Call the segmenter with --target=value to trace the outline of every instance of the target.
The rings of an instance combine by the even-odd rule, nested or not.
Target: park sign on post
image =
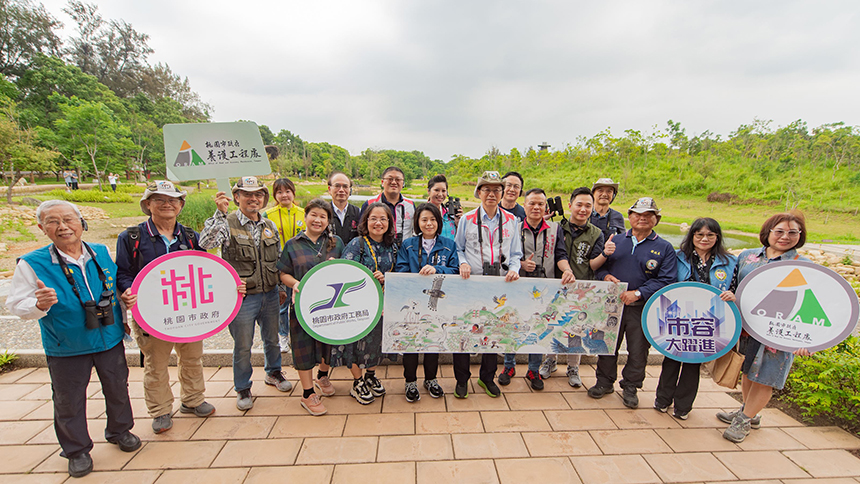
[[[241,282],[235,270],[222,259],[206,252],[189,250],[169,253],[157,258],[145,266],[136,277],[131,288],[132,293],[138,295],[138,301],[132,309],[134,319],[146,333],[166,341],[177,343],[200,341],[223,330],[235,317],[242,305],[242,298],[236,288]]]
[[[737,343],[740,336],[742,324],[740,314],[735,304],[722,301],[720,297],[721,291],[713,286],[697,282],[682,282],[665,286],[650,297],[642,313],[643,332],[651,345],[666,357],[685,363],[702,363],[716,359],[730,351]]]
[[[295,300],[295,308],[297,319],[306,332],[315,339],[327,344],[340,345],[351,343],[360,339],[369,333],[377,325],[382,313],[382,288],[372,272],[359,263],[349,260],[338,259],[321,263],[313,267],[301,280]]]
[[[812,351],[819,351],[834,346],[851,334],[857,324],[860,307],[857,296],[850,284],[839,274],[825,267],[806,261],[792,260],[771,263],[761,266],[746,276],[738,287],[737,296],[744,329],[759,341],[770,347],[789,352],[802,348]]]
[[[209,179],[213,178],[217,180],[219,190],[230,194],[229,177],[266,175],[271,173],[269,161],[257,125],[252,122],[230,122],[226,123],[171,124],[164,125],[163,131],[167,177],[174,181]]]
[[[395,353],[471,353],[576,354],[605,355],[614,353],[623,307],[619,297],[628,284],[586,280],[564,285],[560,279],[524,278],[508,283],[503,277],[473,275],[467,281],[458,275],[433,274],[428,276],[404,273],[386,273],[386,279],[383,351]]]

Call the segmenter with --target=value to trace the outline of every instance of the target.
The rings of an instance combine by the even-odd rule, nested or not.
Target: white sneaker
[[[550,378],[551,374],[557,370],[557,360],[556,356],[552,355],[553,356],[547,356],[540,367],[539,372],[541,378],[546,379]]]
[[[290,350],[290,339],[289,335],[280,335],[279,333],[279,342],[280,350],[282,353],[291,351]]]
[[[578,388],[582,386],[582,382],[579,373],[579,367],[574,367],[568,366],[567,373],[569,385],[574,388]]]

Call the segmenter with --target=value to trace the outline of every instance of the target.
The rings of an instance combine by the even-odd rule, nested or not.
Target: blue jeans
[[[245,296],[241,307],[236,317],[229,325],[229,331],[234,340],[233,363],[234,385],[236,392],[250,388],[252,372],[251,361],[251,350],[253,343],[255,328],[255,321],[260,327],[261,337],[264,343],[265,369],[267,374],[281,371],[281,356],[278,338],[279,297],[277,287],[267,293],[263,293]]]
[[[289,332],[289,327],[290,307],[292,295],[292,289],[287,287],[286,292],[287,297],[284,304],[280,307],[279,314],[279,328],[278,333],[283,336],[288,337],[290,333]]]
[[[543,355],[541,354],[528,354],[528,370],[538,372],[542,361]],[[516,353],[505,353],[504,356],[504,368],[506,369],[515,367],[515,361]]]

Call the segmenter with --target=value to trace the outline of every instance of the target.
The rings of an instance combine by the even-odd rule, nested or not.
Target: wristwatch
[[[641,298],[641,292],[639,290],[635,290],[634,293],[634,294],[637,298]]]

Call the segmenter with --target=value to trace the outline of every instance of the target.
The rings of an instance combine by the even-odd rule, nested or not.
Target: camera
[[[113,292],[109,291],[102,292],[98,302],[90,300],[83,303],[85,314],[85,324],[87,329],[96,329],[100,326],[108,326],[114,324],[114,317],[112,303]]]
[[[402,245],[403,239],[403,233],[401,232],[396,234],[395,233],[394,242],[395,247],[400,247],[398,246]]]
[[[501,272],[504,271],[505,274],[509,270],[509,266],[505,263],[506,257],[503,255],[500,256],[501,261],[492,263],[484,261],[482,268],[482,274],[492,276],[498,276],[505,275]]]
[[[563,204],[560,196],[555,197],[547,199],[548,210],[550,213],[555,212],[557,215],[564,216]]]
[[[525,272],[525,277],[531,277],[546,278],[545,269],[542,265],[536,265],[535,269],[534,270],[529,272]]]
[[[445,207],[449,215],[452,219],[461,208],[460,198],[454,197],[449,196],[448,201],[445,203]]]

